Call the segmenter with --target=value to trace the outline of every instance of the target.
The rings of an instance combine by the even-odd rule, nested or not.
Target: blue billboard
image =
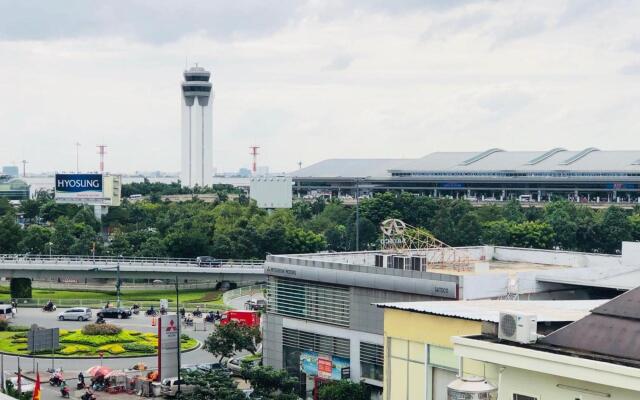
[[[101,174],[56,174],[55,179],[55,187],[56,197],[83,197],[90,196],[94,197],[98,194],[102,195],[103,189],[103,178]]]

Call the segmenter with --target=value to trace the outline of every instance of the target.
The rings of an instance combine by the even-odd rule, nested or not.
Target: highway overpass
[[[78,256],[55,256],[0,254],[0,277],[9,278],[28,278],[40,281],[76,282],[83,283],[89,280],[102,279],[115,279],[119,267],[121,280],[140,282],[150,282],[154,280],[174,280],[177,276],[180,282],[232,282],[240,284],[246,284],[266,281],[263,261],[251,260],[217,260],[212,264],[198,264],[195,259],[104,257]]]

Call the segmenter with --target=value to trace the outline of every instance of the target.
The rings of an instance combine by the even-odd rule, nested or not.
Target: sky
[[[106,169],[111,172],[178,171],[180,159],[180,84],[185,67],[197,64],[212,71],[215,94],[213,114],[214,167],[221,172],[250,166],[249,145],[260,145],[259,165],[268,165],[272,171],[291,171],[328,158],[379,158],[420,157],[435,151],[480,151],[495,147],[511,150],[541,150],[559,147],[575,150],[591,147],[610,150],[640,149],[640,2],[629,0],[476,1],[412,0],[289,0],[179,1],[157,0],[66,1],[0,0],[0,166],[28,160],[28,172],[75,170],[77,142],[81,170],[98,170],[97,144],[107,144]]]

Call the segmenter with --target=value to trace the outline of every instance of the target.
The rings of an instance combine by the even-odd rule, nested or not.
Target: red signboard
[[[332,372],[332,362],[331,358],[330,358],[319,356],[318,358],[318,362],[317,366],[318,370],[318,376],[322,378],[331,378]]]

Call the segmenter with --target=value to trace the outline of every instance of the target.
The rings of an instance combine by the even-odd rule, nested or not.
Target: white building
[[[213,180],[212,139],[212,104],[214,96],[210,79],[211,73],[203,68],[196,66],[184,72],[184,80],[181,85],[182,89],[182,137],[181,146],[182,150],[181,165],[181,181],[184,186],[192,187],[196,185],[201,186],[211,185]]]

